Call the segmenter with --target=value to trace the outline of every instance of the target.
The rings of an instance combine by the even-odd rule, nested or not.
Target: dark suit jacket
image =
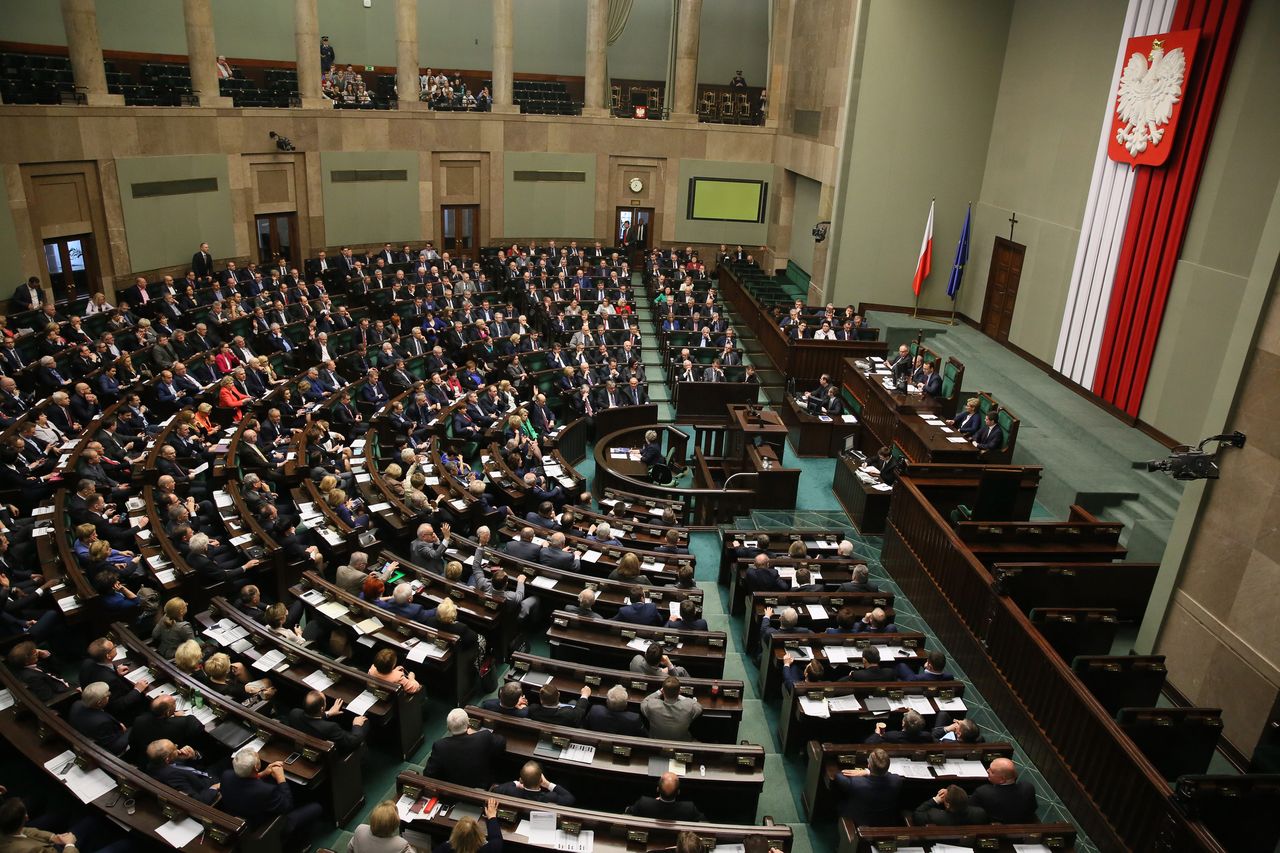
[[[841,796],[839,806],[841,815],[855,820],[859,825],[874,826],[893,825],[899,823],[899,802],[902,786],[902,777],[893,773],[887,773],[881,776],[872,775],[856,777],[848,777],[839,772],[835,778],[835,785]]]
[[[644,724],[640,714],[634,711],[611,712],[604,704],[596,704],[591,707],[585,719],[585,728],[594,731],[603,732],[627,736],[644,736],[645,732]]]
[[[521,540],[510,540],[503,548],[504,552],[518,558],[534,563],[539,563],[543,548],[535,543]]]
[[[481,729],[470,734],[446,737],[436,741],[424,768],[424,775],[454,784],[486,789],[494,783],[494,766],[506,750],[506,738],[487,729]]]
[[[490,698],[481,703],[481,709],[489,711],[499,713],[514,717],[523,718],[528,718],[528,713],[527,709],[503,708],[497,698]]]
[[[745,572],[745,582],[747,590],[755,592],[784,591],[789,588],[788,582],[782,579],[776,570],[771,568],[762,570],[753,566]]]
[[[913,823],[927,825],[952,826],[983,824],[988,823],[987,815],[983,809],[968,804],[963,811],[958,813],[946,809],[938,805],[930,798],[915,809],[913,816]]]
[[[614,619],[618,621],[641,625],[651,625],[655,626],[663,624],[665,620],[657,605],[649,601],[634,603],[621,607]]]
[[[180,747],[190,745],[199,748],[207,735],[197,719],[192,716],[157,718],[148,710],[138,716],[131,727],[129,734],[129,744],[134,759],[144,760],[147,746],[156,740],[165,739],[170,740]]]
[[[259,823],[265,818],[271,815],[288,813],[294,807],[288,781],[276,784],[272,779],[246,779],[238,777],[232,770],[227,770],[220,776],[222,799],[219,808],[223,811],[245,819],[251,826]]]
[[[105,710],[88,708],[81,700],[76,700],[72,705],[68,715],[70,724],[78,731],[88,737],[100,746],[117,755],[123,754],[128,747],[129,735],[127,730],[121,728],[121,723]]]
[[[206,804],[212,804],[218,800],[219,792],[211,787],[217,780],[209,774],[177,764],[169,764],[158,767],[147,767],[148,775],[171,788],[194,798]]]
[[[678,800],[670,801],[648,796],[642,796],[628,809],[629,813],[636,816],[663,820],[700,822],[706,819],[693,802]]]
[[[25,667],[17,671],[17,678],[41,701],[45,702],[72,688],[38,667]]]
[[[355,726],[349,732],[332,719],[309,717],[302,708],[294,708],[289,711],[288,718],[289,725],[295,729],[312,734],[318,738],[331,741],[342,752],[352,752],[364,742],[367,732],[367,725]]]
[[[1003,823],[1037,823],[1037,800],[1034,786],[1024,778],[1019,778],[1015,782],[1005,785],[983,784],[970,794],[970,805],[983,809],[991,821]]]
[[[552,803],[557,805],[570,806],[575,802],[574,796],[562,786],[557,786],[552,790],[529,791],[518,787],[514,781],[500,784],[495,788],[495,793],[502,796],[518,797],[536,802],[547,803]]]
[[[575,555],[570,551],[548,547],[542,549],[539,556],[539,562],[546,566],[564,570],[572,570],[575,563]]]
[[[528,706],[528,718],[549,725],[573,727],[580,727],[591,705],[590,701],[580,697],[567,707],[560,707],[548,708],[538,704]]]

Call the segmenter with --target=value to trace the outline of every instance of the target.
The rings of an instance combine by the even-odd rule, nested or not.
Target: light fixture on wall
[[[297,149],[290,139],[271,130],[268,135],[274,141],[276,146],[280,151],[291,152]]]
[[[812,235],[817,243],[824,242],[827,237],[830,221],[823,221],[816,224],[812,230]]]

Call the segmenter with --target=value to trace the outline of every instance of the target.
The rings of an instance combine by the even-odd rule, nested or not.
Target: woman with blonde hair
[[[213,420],[211,414],[213,406],[206,402],[201,402],[197,407],[194,422],[194,426],[207,437],[211,437],[221,431],[219,426]]]
[[[415,694],[421,690],[421,685],[412,672],[408,672],[398,662],[395,652],[389,648],[383,648],[375,656],[373,662],[368,671],[369,675],[389,683],[401,685],[406,694],[410,695]]]
[[[805,558],[808,554],[807,547],[802,540],[793,540],[789,546],[787,556],[790,558]]]
[[[174,663],[179,670],[189,675],[193,675],[200,671],[203,659],[203,653],[199,644],[193,639],[185,641],[178,646],[174,654]]]
[[[631,552],[626,552],[619,560],[617,566],[608,576],[608,580],[629,583],[648,583],[648,579],[642,575],[640,570],[641,564],[637,555]]]
[[[471,648],[479,642],[479,638],[476,632],[468,626],[458,621],[458,609],[452,598],[444,598],[437,607],[433,615],[428,615],[419,621],[437,630],[458,636],[458,648],[462,649]]]
[[[153,629],[151,640],[158,653],[167,659],[172,658],[181,646],[188,641],[195,641],[194,629],[185,619],[188,607],[184,599],[175,596],[165,603],[162,616],[156,623]],[[199,650],[198,643],[195,649]]]
[[[385,800],[374,807],[369,816],[368,822],[357,827],[348,845],[347,853],[413,853],[414,849],[401,837],[399,816],[394,800]]]
[[[434,847],[431,853],[501,853],[503,842],[501,827],[497,818],[498,804],[496,798],[488,798],[484,812],[485,824],[484,828],[476,818],[465,817],[455,823],[448,840]]]
[[[219,382],[218,405],[223,408],[233,410],[233,420],[238,422],[243,416],[243,408],[251,399],[248,394],[240,391],[235,385],[233,376],[228,375],[222,378]]]

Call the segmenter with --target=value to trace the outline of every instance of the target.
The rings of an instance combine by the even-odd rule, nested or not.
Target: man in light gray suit
[[[680,681],[678,677],[670,676],[665,679],[661,688],[641,701],[640,710],[648,723],[650,738],[684,741],[692,740],[690,725],[703,711],[696,698],[680,695]]]
[[[443,558],[448,544],[449,534],[449,527],[447,523],[442,525],[443,538],[435,533],[433,525],[429,523],[422,523],[417,530],[417,537],[410,546],[410,555],[415,564],[434,572],[440,572],[443,567]]]
[[[538,545],[532,541],[535,535],[533,527],[524,527],[520,532],[518,538],[510,540],[503,548],[504,552],[514,557],[533,563],[539,563],[542,550],[542,546]]]

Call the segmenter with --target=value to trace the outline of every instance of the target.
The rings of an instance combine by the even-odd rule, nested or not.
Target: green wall
[[[1241,304],[1257,304],[1246,288],[1264,285],[1250,280],[1267,216],[1280,183],[1280,159],[1275,155],[1280,139],[1280,118],[1274,110],[1257,110],[1257,104],[1272,101],[1280,87],[1280,58],[1273,49],[1280,36],[1280,4],[1264,3],[1251,6],[1228,80],[1169,297],[1140,412],[1140,418],[1175,439],[1194,443],[1206,433],[1206,407],[1197,401],[1208,400],[1219,383],[1226,343],[1237,330]]]
[[[29,275],[45,271],[23,270],[19,254],[16,230],[9,205],[6,188],[3,181],[0,181],[0,281],[15,286]]]
[[[922,290],[920,306],[950,308],[945,292],[947,275],[968,202],[979,199],[1013,0],[915,0],[909,3],[870,2],[860,87],[845,149],[847,186],[839,219],[833,227],[829,275],[834,284],[833,297],[837,303],[862,301],[912,305],[911,282],[931,197],[936,199],[933,272]]]
[[[796,173],[791,231],[791,237],[788,258],[806,272],[812,274],[815,242],[812,233],[813,226],[819,221],[818,211],[822,184]]]
[[[322,185],[326,245],[381,243],[388,240],[395,242],[420,240],[422,235],[419,187],[419,154],[414,151],[388,151],[384,152],[327,152],[321,154]],[[331,173],[336,170],[387,170],[406,170],[407,180],[333,183]]]
[[[589,154],[562,154],[507,152],[504,156],[503,234],[515,237],[532,236],[589,237],[595,232],[596,156]],[[514,181],[513,172],[526,170],[580,172],[586,176],[582,182]]]
[[[766,221],[761,223],[720,222],[691,220],[687,218],[687,203],[690,180],[695,177],[730,178],[764,181],[769,184],[766,211],[773,209],[779,189],[775,184],[773,164],[741,163],[682,159],[679,164],[677,189],[674,201],[675,225],[675,241],[682,242],[740,244],[753,247],[762,245],[767,241],[768,217],[766,212]]]
[[[752,85],[764,85],[768,47],[768,0],[704,0],[701,32],[699,82],[726,83],[739,67]],[[513,14],[516,33],[514,64],[515,72],[579,76],[585,73],[586,8],[584,0],[515,0]],[[486,70],[492,66],[492,6],[490,0],[419,0],[419,63],[437,70]],[[217,51],[230,57],[294,61],[293,4],[287,0],[212,0]],[[186,45],[182,6],[178,0],[102,0],[97,7],[103,49],[185,55]],[[394,66],[396,62],[394,35],[395,0],[375,0],[368,9],[358,0],[317,0],[320,33],[330,36],[340,63]],[[665,78],[672,0],[636,0],[624,35],[609,50],[610,75],[630,79],[661,79]],[[57,45],[66,44],[59,3],[54,0],[0,0],[0,20],[4,21],[3,40]]]
[[[1112,0],[1080,0],[1066,5],[1056,0],[1018,0],[1014,6],[994,117],[971,245],[971,262],[957,308],[972,318],[980,317],[994,236],[1009,236],[1009,216],[1015,211],[1019,221],[1013,239],[1027,247],[1009,341],[1048,362],[1053,360],[1079,236],[1125,8]],[[1047,61],[1045,44],[1053,44],[1051,56],[1070,57],[1070,61]]]
[[[191,155],[116,159],[115,163],[130,257],[130,269],[139,271],[186,264],[201,242],[208,242],[215,257],[224,257],[234,253],[232,199],[226,158],[220,155]],[[134,183],[216,177],[218,191],[135,199],[131,188]]]

